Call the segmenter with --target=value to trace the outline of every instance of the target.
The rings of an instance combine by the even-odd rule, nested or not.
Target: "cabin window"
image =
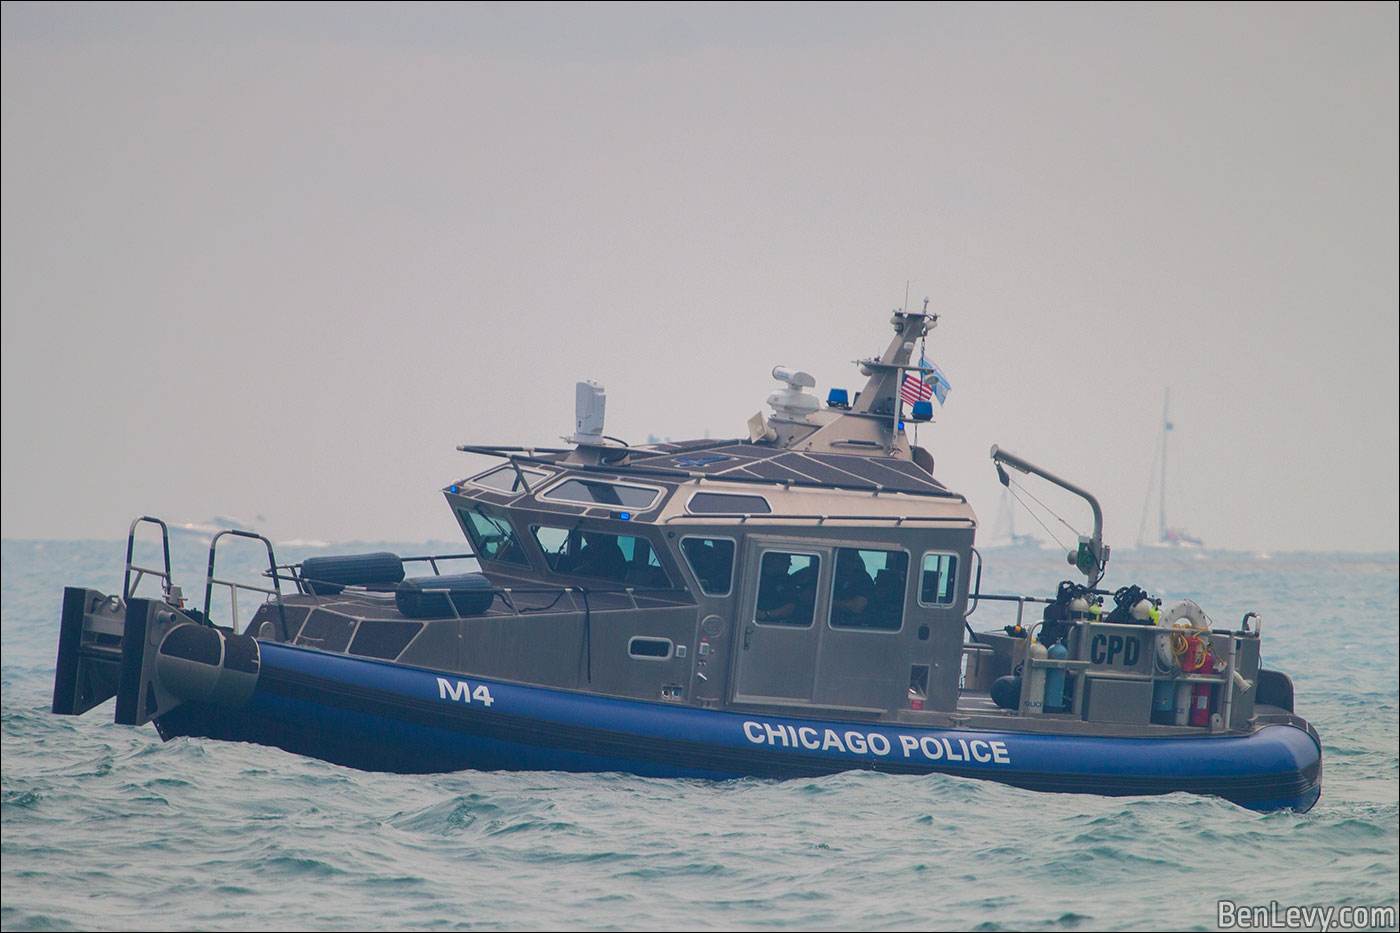
[[[630,657],[651,660],[665,660],[671,658],[673,651],[673,644],[670,639],[644,636],[633,636],[628,642],[628,652]]]
[[[522,476],[531,487],[537,488],[550,477],[550,473],[521,467],[518,471],[515,466],[507,465],[489,471],[471,479],[470,482],[476,485],[503,492],[516,493],[527,491],[525,484],[520,481]]]
[[[538,525],[531,528],[550,569],[556,573],[590,577],[628,586],[660,588],[669,588],[673,585],[648,539],[577,528],[570,529]]]
[[[528,565],[528,561],[520,547],[510,523],[507,519],[488,515],[478,509],[457,509],[458,513],[471,540],[477,556],[483,559]]]
[[[423,627],[422,623],[391,620],[364,619],[359,625],[355,635],[348,648],[348,653],[360,656],[393,660],[402,652]]]
[[[903,551],[845,548],[837,548],[832,585],[830,625],[834,628],[853,628],[894,631],[901,627],[909,556]]]
[[[723,538],[687,537],[682,539],[681,549],[704,594],[710,596],[726,596],[730,593],[735,546],[734,540]]]
[[[812,624],[819,571],[820,558],[816,555],[778,551],[768,551],[763,554],[761,562],[761,575],[755,610],[755,622],[779,625],[808,626]]]
[[[553,487],[542,495],[543,500],[557,500],[602,505],[638,511],[645,511],[653,506],[662,493],[659,489],[649,488],[574,478],[570,478]]]
[[[310,614],[295,639],[297,645],[312,647],[331,652],[344,652],[349,644],[354,633],[355,620],[328,610],[314,610]]]
[[[957,556],[949,553],[931,553],[924,555],[919,593],[919,601],[921,605],[930,606],[949,605],[954,602],[957,570]]]
[[[756,495],[730,494],[706,492],[696,492],[687,503],[687,510],[694,514],[771,514],[771,507],[764,497]]]

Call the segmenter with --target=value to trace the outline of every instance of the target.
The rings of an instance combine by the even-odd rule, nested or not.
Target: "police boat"
[[[926,310],[892,314],[893,337],[882,356],[857,361],[867,381],[853,399],[835,389],[823,406],[810,374],[776,367],[770,415],[750,418],[747,438],[627,446],[604,435],[605,391],[592,381],[577,386],[575,431],[561,448],[462,446],[494,458],[491,467],[442,490],[470,548],[460,554],[402,557],[391,553],[321,556],[279,565],[271,540],[245,528],[222,531],[211,538],[202,609],[189,604],[171,576],[168,525],[144,515],[130,525],[122,593],[68,586],[63,601],[52,712],[79,715],[115,696],[115,722],[137,726],[153,721],[160,734],[258,743],[356,768],[404,773],[540,769],[709,779],[806,777],[856,769],[988,779],[1039,791],[1137,795],[1183,792],[1220,796],[1247,808],[1308,810],[1321,794],[1321,757],[1318,733],[1295,713],[1291,680],[1261,665],[1261,626],[1252,612],[1235,627],[1218,625],[1190,600],[1166,605],[1137,586],[1101,587],[1108,556],[1099,505],[1089,493],[1006,451],[991,448],[996,470],[1032,474],[1085,498],[1095,525],[1069,556],[1083,582],[1065,581],[1048,597],[984,594],[971,505],[935,478],[933,458],[905,430],[932,417],[927,392],[902,399],[907,378],[929,384],[929,369],[911,358],[938,318]],[[225,581],[214,571],[218,546],[238,536],[266,546],[265,580]],[[968,618],[988,601],[1000,601],[1015,623],[978,632]],[[143,566],[132,560],[138,531],[153,540],[159,530],[164,566]],[[232,595],[229,625],[210,618],[213,588]],[[450,558],[474,558],[479,573],[443,573]],[[238,621],[238,593],[261,603],[244,626]]]

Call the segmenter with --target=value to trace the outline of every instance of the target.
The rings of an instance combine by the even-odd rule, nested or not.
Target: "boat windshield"
[[[532,525],[531,529],[551,571],[558,573],[589,577],[633,586],[669,588],[672,584],[648,539],[582,529]]]
[[[550,474],[542,471],[508,465],[501,466],[472,478],[471,482],[476,485],[503,492],[514,493],[526,491],[526,483],[535,487],[548,480]]]
[[[616,506],[641,511],[649,509],[661,495],[661,490],[615,483],[569,478],[543,494],[542,498],[546,499]]]
[[[525,565],[528,561],[521,548],[508,519],[489,515],[478,509],[462,509],[457,510],[478,557],[485,559]]]

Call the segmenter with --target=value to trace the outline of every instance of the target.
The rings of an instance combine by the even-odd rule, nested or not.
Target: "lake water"
[[[1298,712],[1316,725],[1325,744],[1323,797],[1310,813],[1257,814],[1217,799],[1177,795],[1142,799],[1043,794],[968,779],[851,773],[810,780],[710,782],[545,772],[401,776],[359,772],[263,747],[185,739],[162,743],[153,729],[115,726],[110,702],[80,719],[49,714],[62,588],[66,583],[120,591],[124,542],[2,542],[3,653],[3,866],[0,923],[6,929],[535,929],[1215,929],[1222,898],[1244,905],[1396,906],[1400,863],[1400,741],[1397,737],[1400,580],[1396,555],[1115,552],[1106,584],[1136,583],[1171,600],[1190,595],[1223,625],[1254,609],[1264,615],[1264,662],[1294,677]],[[1046,552],[988,552],[983,591],[1050,593],[1069,568]],[[174,542],[177,580],[202,592],[204,544],[182,537]],[[460,549],[457,544],[374,542],[336,547],[339,552],[386,549],[405,554]],[[257,561],[241,552],[220,560],[220,575],[253,574]],[[972,619],[979,629],[997,620],[986,604]],[[286,560],[314,552],[287,548]]]

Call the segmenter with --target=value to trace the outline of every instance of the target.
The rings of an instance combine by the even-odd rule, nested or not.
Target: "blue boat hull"
[[[1185,792],[1219,796],[1255,810],[1309,809],[1320,796],[1321,751],[1311,734],[1293,726],[1268,726],[1249,735],[1140,739],[923,728],[904,725],[828,721],[701,709],[664,703],[612,698],[438,672],[261,641],[261,672],[251,700],[237,710],[187,702],[156,720],[162,737],[198,736],[263,744],[365,770],[411,773],[492,770],[618,771],[648,776],[717,779],[806,777],[859,769],[912,774],[938,773],[992,780],[1040,791],[1133,795]]]

